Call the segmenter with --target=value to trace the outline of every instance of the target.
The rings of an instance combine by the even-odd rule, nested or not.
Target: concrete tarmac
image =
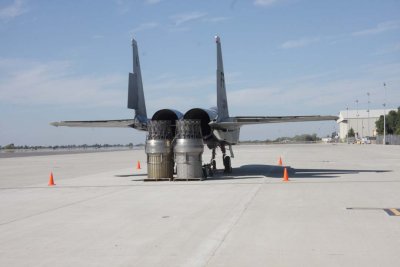
[[[400,259],[400,216],[391,216],[382,209],[400,208],[400,146],[311,144],[307,145],[243,145],[234,147],[235,157],[232,161],[234,172],[227,177],[221,173],[205,181],[146,182],[146,157],[144,150],[6,158],[0,158],[0,266],[398,266]],[[289,170],[290,182],[282,182],[283,169],[276,164],[280,155]],[[56,186],[46,186],[52,170]],[[208,161],[211,153],[207,150],[202,159]],[[135,170],[138,159],[143,169]],[[222,166],[219,152],[217,164]]]

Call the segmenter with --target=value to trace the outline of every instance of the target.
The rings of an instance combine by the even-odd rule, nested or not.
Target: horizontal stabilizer
[[[339,118],[336,116],[329,116],[314,115],[310,116],[240,116],[231,118],[230,121],[212,122],[209,124],[215,128],[222,127],[231,127],[255,124],[279,123],[292,122],[296,122],[319,121],[332,120],[336,120]]]
[[[58,126],[77,127],[127,127],[134,128],[135,120],[131,119],[127,119],[123,120],[107,120],[87,121],[67,121],[55,122],[49,123],[52,125],[58,127]]]

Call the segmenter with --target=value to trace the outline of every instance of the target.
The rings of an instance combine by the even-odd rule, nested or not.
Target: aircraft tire
[[[212,167],[212,170],[215,171],[216,169],[216,161],[214,160],[212,160],[212,165],[211,163]]]
[[[224,173],[230,173],[232,172],[231,161],[230,157],[229,156],[225,156],[223,160],[224,166],[225,168]]]

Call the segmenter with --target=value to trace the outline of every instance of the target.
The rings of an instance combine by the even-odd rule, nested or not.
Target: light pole
[[[368,129],[367,134],[368,132],[367,136],[370,136],[370,108],[369,110],[370,102],[370,94],[371,93],[367,92],[368,100],[368,104],[367,111],[368,115],[367,128]]]
[[[350,128],[350,122],[348,112],[349,108],[347,107],[346,106],[347,114],[347,133],[346,138],[347,136],[346,140],[347,138],[347,144],[349,144],[349,135],[348,137]]]
[[[364,136],[364,126],[363,119],[361,119],[361,127],[362,125],[361,129],[362,131],[361,132],[361,136],[359,137],[363,138]]]
[[[386,145],[386,117],[385,119],[386,115],[386,85],[387,84],[383,83],[384,89],[384,101],[383,105],[384,109],[384,118],[383,133],[384,133],[383,140],[383,145]]]
[[[356,99],[356,107],[357,115],[356,113],[357,121],[357,128],[356,135],[356,139],[357,141],[359,134],[358,136],[359,128],[359,124],[358,119],[359,119],[358,104],[358,99]]]

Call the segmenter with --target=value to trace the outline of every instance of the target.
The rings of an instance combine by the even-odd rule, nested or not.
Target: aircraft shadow
[[[139,177],[143,176],[147,177],[147,173],[143,173],[141,174],[126,174],[118,175],[114,175],[114,177]]]
[[[232,174],[225,174],[221,171],[222,172],[216,172],[213,177],[208,177],[207,180],[214,180],[237,179],[243,179],[260,178],[255,176],[262,176],[270,178],[283,178],[284,166],[270,165],[244,165],[237,168],[233,168]],[[380,170],[346,169],[299,169],[286,166],[288,173],[290,178],[337,178],[343,175],[347,174],[370,173],[378,173],[389,172],[392,170]]]
[[[244,165],[233,169],[232,174],[226,174],[221,170],[216,171],[213,176],[207,177],[207,180],[211,180],[252,179],[258,179],[262,176],[269,178],[283,178],[284,166],[272,165],[259,165],[253,164],[251,165]],[[293,168],[289,166],[286,166],[290,178],[337,178],[343,175],[349,174],[370,173],[378,173],[391,172],[391,170],[375,170],[353,169],[309,169]],[[113,175],[116,177],[142,177],[147,178],[147,173],[143,173],[141,174],[129,174]],[[144,179],[136,179],[132,181],[141,181]]]

